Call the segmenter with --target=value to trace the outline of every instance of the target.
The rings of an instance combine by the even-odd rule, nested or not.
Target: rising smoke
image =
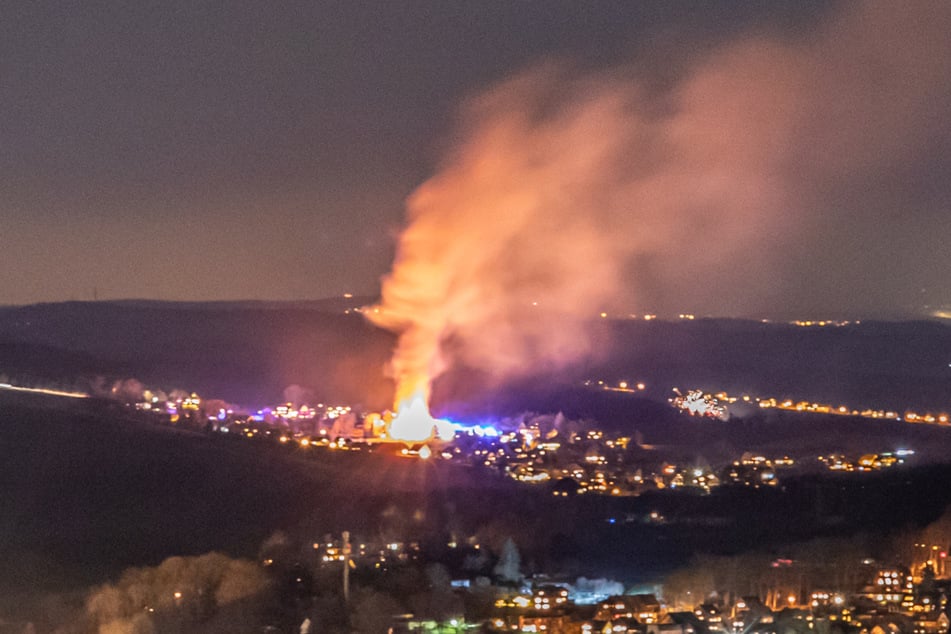
[[[392,273],[384,279],[381,304],[371,319],[400,334],[391,369],[397,383],[397,404],[416,392],[427,395],[432,382],[453,364],[462,363],[502,378],[570,364],[589,353],[586,325],[602,311],[659,310],[737,315],[757,313],[782,304],[786,291],[814,290],[815,304],[834,309],[843,293],[869,293],[869,305],[883,303],[875,282],[843,289],[825,282],[824,268],[868,268],[868,275],[895,275],[894,264],[884,268],[855,234],[855,213],[872,225],[891,223],[902,236],[902,204],[930,204],[914,191],[915,177],[906,168],[928,152],[948,153],[951,58],[951,4],[851,4],[816,32],[798,39],[763,33],[749,34],[706,55],[663,91],[646,85],[628,68],[591,74],[553,63],[533,68],[473,98],[463,109],[460,138],[435,175],[411,195]],[[841,238],[841,244],[826,245],[827,261],[808,258],[811,241]]]

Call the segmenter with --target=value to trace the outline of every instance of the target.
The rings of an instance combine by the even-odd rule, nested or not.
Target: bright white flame
[[[422,393],[418,392],[405,400],[401,404],[389,427],[389,436],[394,439],[415,442],[421,442],[431,439],[435,436],[442,440],[451,440],[455,434],[455,430],[449,421],[434,418],[430,413]]]

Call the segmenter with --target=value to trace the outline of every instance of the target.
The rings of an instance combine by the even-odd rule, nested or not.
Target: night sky
[[[0,11],[0,305],[67,300],[142,298],[175,300],[304,299],[343,294],[375,295],[392,262],[408,196],[440,170],[445,157],[466,144],[471,130],[459,121],[466,105],[513,77],[555,64],[568,79],[546,87],[550,109],[558,110],[590,82],[637,86],[644,105],[631,119],[680,121],[700,105],[704,116],[685,119],[715,129],[722,118],[730,140],[710,144],[702,164],[752,164],[729,177],[761,183],[756,232],[717,231],[720,215],[737,220],[725,197],[675,222],[709,228],[681,241],[669,231],[664,244],[623,256],[631,294],[619,293],[630,311],[691,311],[705,314],[808,317],[924,315],[951,306],[951,3],[602,2],[172,2],[5,2]],[[670,159],[648,139],[636,152],[639,171]],[[664,225],[671,215],[649,214],[650,198],[638,194],[639,226]],[[717,245],[715,258],[697,258],[707,240]],[[686,131],[707,143],[705,131]]]

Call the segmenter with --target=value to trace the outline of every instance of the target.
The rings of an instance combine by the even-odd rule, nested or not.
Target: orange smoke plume
[[[539,369],[557,369],[590,353],[585,323],[602,312],[622,307],[665,312],[752,314],[781,302],[783,273],[806,243],[801,232],[817,228],[844,183],[874,183],[876,171],[913,150],[921,135],[913,112],[934,123],[935,84],[942,68],[929,62],[931,50],[949,48],[942,28],[928,28],[908,45],[873,77],[853,72],[871,55],[886,54],[887,34],[933,23],[874,5],[854,5],[802,43],[763,35],[729,43],[699,60],[664,90],[649,89],[624,69],[585,77],[551,64],[502,83],[471,101],[463,111],[460,141],[435,174],[408,199],[407,225],[399,240],[393,271],[383,280],[381,304],[369,314],[376,323],[400,334],[390,369],[396,381],[396,406],[418,396],[427,403],[433,381],[457,362],[503,379]],[[878,93],[900,97],[901,109],[875,99]],[[946,23],[951,12],[930,4],[925,8]],[[869,128],[863,116],[882,126]]]
[[[588,351],[585,322],[626,295],[625,267],[631,254],[655,252],[679,233],[693,234],[684,194],[677,191],[693,178],[692,196],[699,205],[736,201],[735,181],[743,165],[721,166],[720,157],[690,150],[693,138],[677,139],[678,130],[663,130],[666,151],[685,151],[691,168],[679,173],[666,166],[658,171],[636,151],[658,144],[658,128],[635,113],[642,107],[637,90],[607,81],[584,82],[567,78],[556,68],[545,68],[509,81],[470,104],[466,115],[467,140],[450,156],[439,173],[424,184],[408,200],[408,225],[401,236],[393,271],[383,282],[381,306],[369,315],[378,324],[401,334],[390,368],[396,380],[396,406],[419,394],[428,402],[432,381],[457,361],[504,378],[532,369],[556,369],[577,360]],[[739,227],[763,204],[763,192],[744,186],[746,199],[721,221],[730,230],[749,233]],[[445,343],[451,340],[453,358],[448,360]],[[712,258],[722,247],[714,245],[707,256]],[[560,95],[567,81],[569,96]]]

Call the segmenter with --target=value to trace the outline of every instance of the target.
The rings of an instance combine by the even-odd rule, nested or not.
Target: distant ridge
[[[66,380],[78,372],[131,378],[164,388],[182,387],[234,402],[256,404],[278,401],[287,387],[295,385],[308,389],[323,401],[390,404],[392,385],[384,373],[395,343],[393,334],[372,324],[353,309],[373,303],[374,297],[338,297],[312,300],[177,302],[140,299],[52,303],[0,308],[0,342],[9,344],[1,351],[0,372]],[[665,401],[672,386],[889,409],[914,408],[948,411],[951,400],[951,322],[927,319],[902,322],[867,320],[842,326],[797,326],[788,322],[699,317],[693,320],[591,318],[591,356],[573,367],[555,371],[534,366],[526,383],[494,385],[476,370],[461,365],[440,379],[439,398],[473,407],[482,402],[495,414],[503,401],[544,411],[545,399],[531,394],[549,395],[553,386],[578,385],[584,380],[643,381]]]
[[[235,300],[189,301],[141,299],[123,299],[113,300],[45,302],[25,305],[0,305],[0,310],[13,310],[44,306],[70,305],[113,306],[126,308],[186,310],[284,310],[288,309],[307,310],[322,312],[339,312],[372,304],[380,300],[376,297],[364,296],[343,297],[340,296],[309,300]]]

